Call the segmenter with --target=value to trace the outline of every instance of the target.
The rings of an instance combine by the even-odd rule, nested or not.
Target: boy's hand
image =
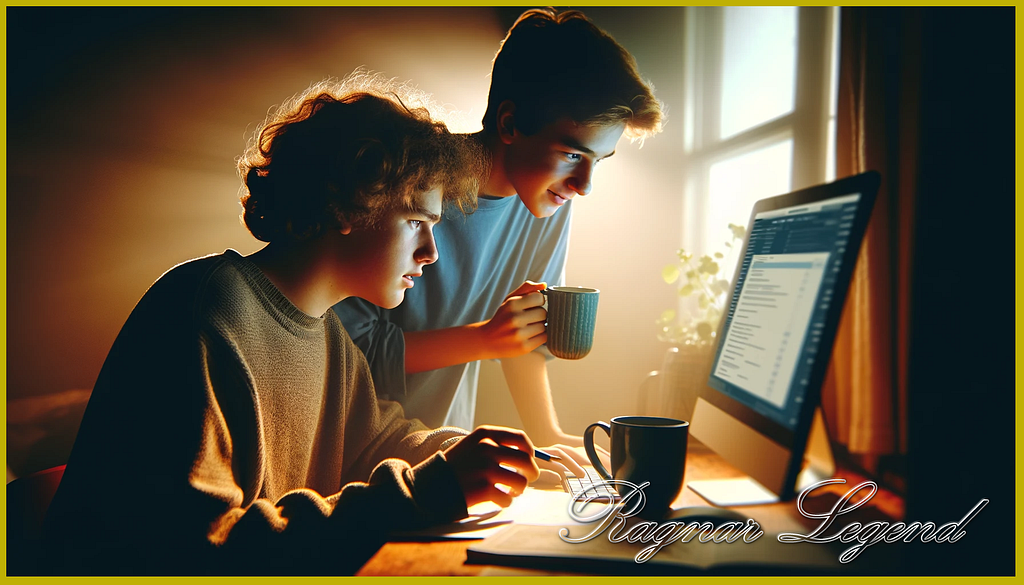
[[[540,473],[533,456],[534,448],[528,437],[521,430],[492,426],[481,426],[445,451],[445,457],[455,472],[465,497],[467,507],[489,500],[502,507],[510,506],[514,497],[522,493],[528,483],[537,479]],[[500,489],[495,484],[507,485],[508,491]]]
[[[586,455],[564,444],[550,445],[552,446],[541,447],[540,450],[559,457],[560,461],[549,461],[537,460],[536,463],[540,468],[557,472],[562,472],[566,471],[578,477],[585,476],[582,465],[589,465],[590,463]]]
[[[483,342],[488,348],[492,358],[515,357],[530,352],[546,342],[547,338],[545,324],[546,312],[543,307],[544,297],[539,291],[546,289],[546,284],[526,281],[506,297],[491,319],[483,324],[480,328],[484,338]]]
[[[555,438],[558,447],[569,453],[572,458],[581,465],[592,465],[584,449],[584,442],[582,436],[570,435],[562,433]],[[600,445],[595,440],[594,447],[597,454],[606,469],[611,469],[610,456],[607,450]]]

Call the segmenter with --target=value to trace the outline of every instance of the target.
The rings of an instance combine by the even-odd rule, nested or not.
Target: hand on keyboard
[[[603,485],[604,480],[593,467],[585,466],[583,470],[587,473],[587,477],[579,477],[570,474],[566,474],[563,484],[563,489],[575,497],[582,492],[588,490],[585,495],[612,499],[616,500],[619,496],[612,486]],[[603,484],[595,487],[594,484]]]
[[[551,455],[557,456],[559,460],[545,461],[539,458],[535,460],[538,466],[543,469],[548,469],[560,474],[567,472],[571,474],[578,474],[583,472],[583,466],[588,463],[586,455],[575,449],[564,445],[558,444],[559,445],[544,446],[539,449]]]
[[[562,485],[562,476],[560,473],[547,469],[541,469],[539,478],[530,484],[531,487],[542,489],[547,489],[560,488]]]

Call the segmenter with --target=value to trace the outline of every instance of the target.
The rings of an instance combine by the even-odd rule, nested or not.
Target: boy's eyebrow
[[[560,138],[560,142],[567,147],[580,151],[591,156],[597,155],[592,149],[587,147],[571,136],[564,136]],[[602,159],[614,156],[615,152],[614,150],[610,153],[600,158]]]
[[[441,216],[432,212],[424,207],[418,205],[414,205],[412,211],[423,216],[428,218],[431,222],[436,223],[440,222]]]

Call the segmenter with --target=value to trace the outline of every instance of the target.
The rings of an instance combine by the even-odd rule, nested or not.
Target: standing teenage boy
[[[386,311],[353,297],[335,308],[347,329],[369,360],[378,391],[402,403],[408,413],[432,425],[450,424],[468,426],[473,425],[480,359],[500,359],[508,387],[528,434],[540,443],[580,446],[580,438],[563,432],[554,413],[546,367],[547,354],[537,351],[546,340],[542,291],[546,283],[563,284],[573,197],[590,193],[594,166],[612,155],[622,134],[639,139],[661,131],[662,110],[649,85],[639,77],[634,59],[626,50],[577,11],[530,10],[522,15],[510,30],[494,60],[488,101],[482,131],[472,136],[491,156],[491,173],[481,189],[478,211],[467,217],[446,218],[435,231],[441,255],[397,310]]]
[[[51,565],[44,571],[77,574],[352,573],[373,553],[392,530],[464,517],[468,505],[489,500],[504,506],[538,474],[530,440],[520,432],[491,426],[470,433],[454,428],[429,430],[418,421],[405,419],[399,404],[377,401],[366,362],[329,307],[353,294],[390,308],[399,304],[424,267],[438,258],[432,231],[445,202],[472,207],[483,158],[469,141],[449,133],[422,109],[410,110],[380,91],[351,91],[353,83],[315,86],[270,117],[239,164],[246,189],[243,218],[252,235],[269,244],[246,258],[231,250],[180,264],[163,275],[144,295],[115,340],[95,386],[63,479],[47,517],[46,548]]]

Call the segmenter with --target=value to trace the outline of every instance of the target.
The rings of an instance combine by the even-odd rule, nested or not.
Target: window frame
[[[829,121],[834,115],[835,89],[835,39],[839,10],[834,7],[797,7],[797,40],[794,103],[792,111],[724,139],[719,138],[722,73],[721,67],[725,9],[721,7],[686,7],[684,13],[684,166],[683,247],[701,254],[710,254],[714,250],[703,250],[707,228],[724,230],[724,226],[706,226],[710,169],[713,164],[792,138],[791,191],[826,182],[830,168],[828,161],[832,131]]]

